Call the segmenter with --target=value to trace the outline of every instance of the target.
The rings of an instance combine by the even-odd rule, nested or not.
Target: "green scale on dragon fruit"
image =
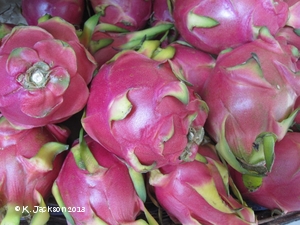
[[[299,202],[300,190],[299,186],[300,178],[300,132],[288,132],[281,141],[276,142],[275,147],[275,158],[272,171],[267,174],[267,176],[259,177],[241,173],[231,168],[230,171],[231,176],[244,199],[262,206],[276,213],[283,214],[290,212],[298,211],[300,207],[300,200]]]
[[[143,41],[146,40],[156,39],[158,35],[163,35],[175,26],[171,23],[163,24],[158,24],[157,26],[143,29],[141,30],[128,32],[128,31],[124,29],[114,25],[105,23],[100,23],[94,28],[91,39],[89,43],[88,50],[93,56],[100,67],[109,60],[115,55],[123,50],[138,49]]]

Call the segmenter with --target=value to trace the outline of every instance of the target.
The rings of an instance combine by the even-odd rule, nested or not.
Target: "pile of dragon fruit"
[[[18,225],[22,219],[33,225],[47,224],[50,218],[49,201],[52,196],[69,225],[100,224],[121,225],[162,225],[162,218],[154,216],[147,207],[146,201],[165,211],[174,224],[193,225],[251,225],[260,223],[250,202],[280,215],[300,211],[300,68],[300,0],[217,0],[27,0],[23,0],[4,12],[0,29],[0,215],[0,225]],[[20,18],[13,22],[4,18]]]

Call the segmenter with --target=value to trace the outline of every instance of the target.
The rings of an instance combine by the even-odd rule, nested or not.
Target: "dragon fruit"
[[[18,225],[22,216],[32,225],[37,225],[46,224],[50,216],[46,207],[45,201],[50,196],[53,183],[57,176],[63,163],[65,156],[62,152],[68,149],[68,145],[65,144],[69,132],[57,126],[55,134],[51,132],[55,129],[52,124],[49,130],[48,127],[43,127],[27,129],[17,129],[8,122],[5,117],[1,116],[0,119],[0,178],[0,219],[1,225]]]
[[[174,20],[172,14],[172,8],[173,8],[171,0],[152,0],[153,2],[152,13],[150,21],[151,26],[154,26],[161,23],[174,23]]]
[[[53,186],[52,192],[67,220],[68,224],[76,225],[95,224],[108,224],[113,225],[124,224],[139,224],[143,225],[148,224],[143,219],[136,220],[138,215],[144,210],[146,216],[151,223],[149,224],[158,225],[148,212],[143,203],[146,197],[143,174],[137,173],[122,162],[113,154],[108,151],[86,134],[83,138],[82,130],[79,140],[75,141]],[[68,210],[73,208],[77,210]]]
[[[172,47],[163,49],[157,47],[160,41],[145,41],[139,51],[129,50],[122,52],[101,67],[91,83],[89,99],[86,108],[85,116],[82,120],[82,125],[88,134],[110,151],[114,153],[139,172],[145,172],[161,166],[187,160],[192,160],[203,138],[204,132],[203,126],[206,120],[208,111],[207,105],[182,81],[176,78],[167,60],[173,56],[174,52]]]
[[[154,27],[161,24],[166,24],[170,23],[174,25],[174,20],[172,14],[173,4],[172,0],[153,0],[153,2],[152,13],[149,21],[149,25],[150,27]],[[180,35],[176,28],[173,26],[167,33],[158,37],[158,39],[159,39],[163,40],[161,46],[164,47],[173,42],[180,39]]]
[[[295,29],[300,29],[299,15],[300,11],[300,2],[297,0],[283,0],[288,4],[289,10],[289,16],[286,25]]]
[[[174,24],[161,24],[154,27],[145,29],[138,31],[128,32],[125,30],[120,28],[113,25],[108,24],[100,23],[94,29],[88,49],[93,56],[100,67],[118,53],[123,50],[130,49],[134,49],[140,47],[141,43],[145,40],[156,38],[159,34],[163,34],[172,28]]]
[[[287,42],[289,44],[293,45],[297,48],[300,49],[300,29],[293,29],[295,28],[288,26],[286,26],[282,28],[276,33],[276,38],[284,38]],[[296,63],[299,70],[300,70],[300,61],[299,59]]]
[[[254,41],[233,49],[221,53],[216,60],[216,64],[210,77],[208,78],[200,95],[207,104],[210,110],[206,124],[205,129],[207,133],[217,144],[217,149],[221,156],[234,168],[242,173],[250,173],[259,175],[263,175],[267,173],[271,170],[274,159],[274,143],[282,139],[292,124],[300,108],[294,109],[296,100],[300,93],[300,77],[297,73],[297,68],[295,62],[299,56],[298,50],[293,46],[288,45],[280,39],[282,42],[277,41],[269,32],[267,28],[261,28],[259,38]]]
[[[300,131],[300,113],[298,113],[295,118],[294,123],[292,127],[292,129],[296,131]],[[296,101],[294,109],[295,108],[299,108],[300,106],[300,97],[298,97]]]
[[[129,31],[134,31],[142,29],[146,26],[152,12],[152,0],[90,0],[93,9],[95,13],[101,12],[102,16],[98,19],[102,23],[107,23],[112,24],[125,29]]]
[[[300,35],[300,27],[299,20],[300,4],[299,0],[283,0],[288,4],[289,10],[289,15],[288,20],[286,24],[287,25],[277,31],[276,36],[281,36],[287,39],[287,42],[291,44],[296,46],[299,50],[300,48],[300,43],[299,45]]]
[[[244,175],[232,169],[230,171],[231,176],[236,184],[245,200],[250,200],[255,203],[274,211],[280,211],[284,213],[298,211],[300,207],[300,203],[299,199],[300,193],[299,185],[300,179],[300,133],[296,132],[288,132],[283,139],[275,143],[275,158],[273,167],[271,172],[266,175],[268,176],[260,177],[256,177],[249,175]]]
[[[187,162],[176,165],[168,165],[152,171],[150,173],[149,183],[153,188],[154,195],[161,207],[165,210],[175,223],[194,225],[207,224],[231,224],[229,225],[257,224],[256,218],[252,209],[246,206],[245,202],[241,198],[237,199],[229,192],[230,186],[237,194],[239,193],[229,176],[229,171],[219,159],[212,144],[209,143],[204,145],[199,145],[198,156],[193,162]]]
[[[22,14],[27,21],[28,25],[32,25],[37,26],[40,18],[46,15],[53,17],[59,17],[74,25],[79,28],[82,24],[85,7],[85,0],[22,0]]]
[[[0,77],[3,85],[0,86],[0,112],[13,124],[19,127],[28,128],[42,126],[51,123],[58,123],[63,121],[83,109],[87,101],[89,95],[89,91],[87,86],[91,80],[97,65],[93,57],[79,41],[74,26],[58,17],[54,17],[39,24],[39,26],[15,26],[10,33],[2,39],[2,44],[0,48],[0,64],[3,68],[0,72]]]
[[[262,0],[253,0],[243,1],[231,0],[233,1],[223,0],[217,1],[189,0],[183,1],[175,0],[173,12],[173,15],[175,26],[185,41],[198,48],[213,54],[219,54],[221,51],[230,47],[235,47],[253,40],[257,38],[259,28],[265,26],[268,28],[273,35],[282,27],[286,24],[289,14],[288,4],[282,1]]]
[[[291,27],[287,26],[286,26],[282,28],[276,33],[276,37],[282,37],[286,39],[289,44],[293,45],[299,49],[300,49],[300,31]]]
[[[191,85],[193,89],[196,93],[200,93],[206,80],[210,75],[215,65],[215,59],[209,54],[203,51],[197,49],[191,46],[184,42],[176,41],[178,42],[173,42],[169,45],[175,48],[175,52],[174,57],[169,60],[173,71],[178,77]]]

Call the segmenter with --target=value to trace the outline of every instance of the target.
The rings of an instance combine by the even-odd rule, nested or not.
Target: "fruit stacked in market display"
[[[255,206],[283,215],[300,210],[298,179],[299,171],[300,91],[299,53],[300,43],[300,0],[221,0],[217,1],[201,0],[72,0],[35,1],[19,0],[15,4],[22,8],[9,8],[0,0],[1,25],[0,30],[0,154],[2,162],[0,166],[0,225],[19,225],[22,218],[30,224],[46,224],[54,215],[32,211],[55,203],[60,209],[60,215],[67,224],[107,224],[111,225],[126,224],[205,224],[260,224],[260,218]],[[23,206],[30,211],[21,211]]]

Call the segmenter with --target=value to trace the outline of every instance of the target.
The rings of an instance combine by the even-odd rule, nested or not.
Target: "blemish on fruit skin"
[[[259,144],[255,143],[253,143],[253,149],[257,151],[258,151],[259,147]]]

